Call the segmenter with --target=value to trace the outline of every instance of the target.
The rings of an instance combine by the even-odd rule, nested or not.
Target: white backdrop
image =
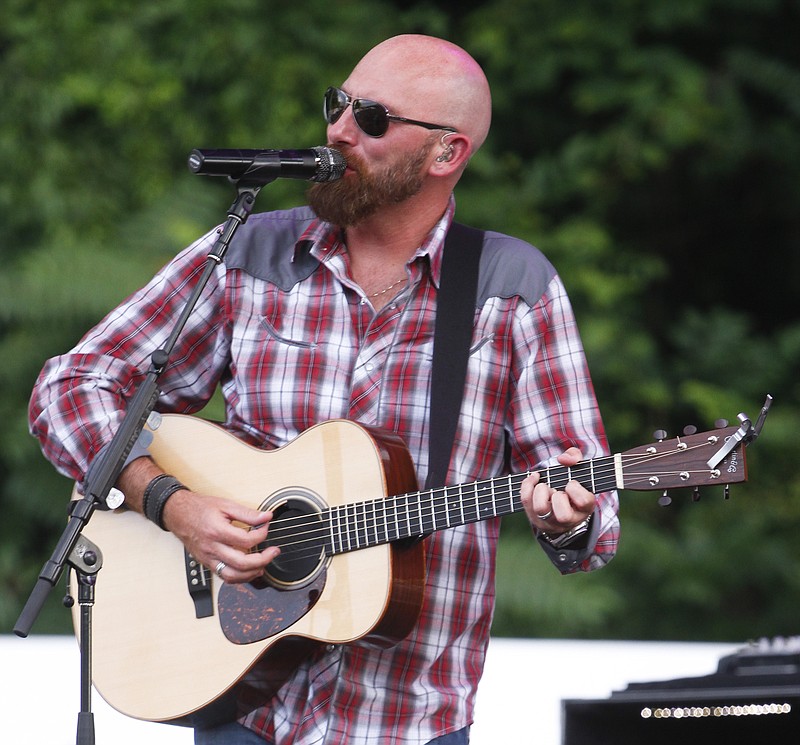
[[[532,745],[560,745],[561,699],[602,698],[634,681],[653,681],[710,674],[716,670],[718,659],[740,645],[672,643],[606,642],[492,639],[479,693],[475,723],[472,729],[471,745],[488,745],[528,743]],[[75,639],[65,636],[19,638],[0,635],[0,743],[19,745],[74,745],[79,704],[79,655]],[[97,745],[191,745],[191,730],[134,720],[115,712],[96,693],[93,697]]]

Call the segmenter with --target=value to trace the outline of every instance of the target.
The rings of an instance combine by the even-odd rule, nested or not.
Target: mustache
[[[335,149],[344,157],[347,167],[359,174],[363,173],[366,167],[366,161],[361,157],[353,153],[351,147],[338,145],[336,146],[328,145],[328,147]]]

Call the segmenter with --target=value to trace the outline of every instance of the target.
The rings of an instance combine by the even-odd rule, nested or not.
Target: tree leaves
[[[678,496],[669,510],[623,494],[623,541],[619,556],[602,573],[561,579],[538,560],[526,525],[510,519],[501,545],[497,628],[504,633],[698,639],[726,639],[791,632],[799,592],[800,544],[792,537],[800,518],[794,443],[800,409],[800,321],[796,306],[800,226],[800,47],[796,44],[799,5],[779,0],[489,0],[483,3],[389,2],[378,0],[309,1],[301,5],[251,0],[133,2],[73,0],[53,5],[27,0],[7,0],[0,23],[0,260],[0,386],[4,429],[0,434],[0,504],[4,512],[0,566],[5,622],[21,607],[26,592],[59,533],[69,484],[55,475],[25,432],[27,397],[44,359],[68,348],[86,328],[184,246],[221,220],[234,195],[227,184],[190,175],[185,160],[193,147],[308,147],[325,143],[320,97],[327,86],[343,80],[358,57],[381,38],[411,30],[443,35],[471,50],[486,69],[493,88],[494,122],[488,142],[474,158],[457,191],[459,220],[523,237],[543,249],[559,269],[575,307],[612,445],[616,451],[641,443],[658,427],[677,433],[689,422],[705,429],[715,418],[757,413],[767,391],[777,398],[762,438],[748,453],[750,478],[727,503],[711,495],[696,506]],[[261,192],[258,210],[302,203],[304,185],[283,180]],[[502,568],[522,562],[520,551],[533,562],[530,581]],[[67,628],[66,617],[47,617],[46,628]]]

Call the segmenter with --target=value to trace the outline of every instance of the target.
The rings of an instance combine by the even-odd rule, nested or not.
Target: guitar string
[[[278,520],[270,534],[274,545],[277,532],[280,539],[286,532],[300,539],[283,545],[284,549],[307,545],[308,551],[301,554],[302,548],[295,549],[284,561],[299,561],[320,555],[322,551],[332,547],[334,554],[390,542],[405,535],[390,536],[386,523],[379,523],[380,513],[394,512],[396,524],[408,523],[421,526],[421,532],[426,532],[423,519],[427,517],[431,527],[435,529],[446,527],[438,524],[442,516],[447,523],[452,515],[464,511],[476,515],[474,520],[457,520],[458,525],[480,520],[481,508],[510,499],[509,506],[516,504],[509,512],[519,511],[521,504],[515,490],[528,474],[513,474],[508,476],[420,492],[415,492],[361,502],[333,506],[322,512]],[[614,456],[606,456],[570,467],[574,477],[578,471],[589,472],[594,463],[595,488],[599,492],[616,486],[616,472],[607,461],[614,461]],[[642,463],[673,456],[674,452],[664,453],[631,453],[622,455],[623,460]],[[328,543],[329,534],[338,532],[340,551]],[[557,466],[559,472],[550,482],[568,475],[570,468]],[[404,500],[405,513],[398,519],[398,500]],[[499,482],[507,485],[490,488],[487,493],[485,485]],[[486,518],[508,513],[494,509]],[[330,520],[337,519],[339,524],[324,523],[325,512]],[[471,506],[463,510],[464,491]],[[707,446],[707,441],[680,452]],[[625,486],[636,483],[636,479],[626,478]],[[431,503],[431,510],[424,511],[423,506],[426,501]],[[650,478],[652,474],[640,474],[638,480]],[[375,510],[376,505],[383,505],[382,510]],[[363,515],[354,514],[359,507]],[[350,510],[351,514],[341,514],[343,510]],[[484,494],[477,493],[483,485]],[[394,507],[388,507],[389,502],[394,502]],[[357,521],[355,528],[349,524]],[[343,530],[348,540],[342,537]],[[360,546],[362,539],[367,543]],[[452,504],[455,499],[455,512]]]

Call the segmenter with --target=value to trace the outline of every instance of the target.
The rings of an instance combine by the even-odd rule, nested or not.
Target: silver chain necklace
[[[369,295],[369,297],[374,298],[384,294],[388,292],[403,282],[407,281],[407,277],[404,277],[394,282],[394,283],[382,290]]]

